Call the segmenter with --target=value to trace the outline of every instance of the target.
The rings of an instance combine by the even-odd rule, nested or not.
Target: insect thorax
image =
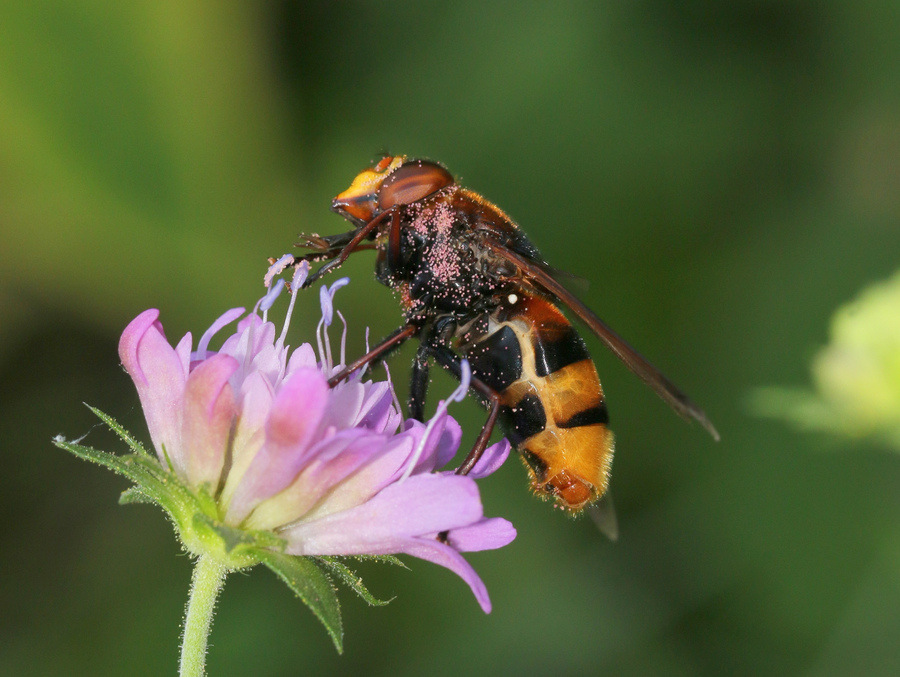
[[[489,259],[479,245],[471,223],[471,214],[456,209],[445,200],[424,200],[406,207],[401,213],[399,256],[393,261],[385,251],[390,246],[386,239],[380,246],[381,251],[376,268],[376,276],[382,283],[401,291],[408,316],[431,318],[448,314],[467,317],[472,317],[490,308],[494,303],[493,299],[503,285],[496,273],[492,272]]]

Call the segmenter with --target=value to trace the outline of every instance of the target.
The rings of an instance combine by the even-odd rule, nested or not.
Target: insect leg
[[[343,247],[332,260],[320,267],[317,271],[310,275],[304,283],[303,287],[306,288],[310,286],[323,276],[336,269],[342,265],[350,255],[362,242],[367,237],[388,217],[393,217],[397,212],[396,206],[385,211],[365,224],[353,234],[353,236]]]
[[[419,348],[413,362],[408,402],[408,415],[412,420],[424,421],[424,415],[425,399],[428,386],[429,364],[429,347],[423,343]]]
[[[304,233],[300,234],[301,241],[294,245],[302,248],[324,252],[331,250],[335,251],[335,255],[352,240],[357,230],[352,230],[347,232],[332,235],[322,236],[315,234],[308,234]]]
[[[397,348],[408,339],[414,336],[420,331],[421,327],[415,324],[407,324],[394,331],[390,335],[364,355],[353,362],[329,379],[329,387],[333,387],[348,377],[353,373],[378,359],[384,358],[388,353]]]
[[[294,265],[304,260],[311,261],[323,261],[335,258],[351,242],[357,231],[353,230],[345,233],[325,236],[314,234],[301,234],[301,241],[294,246],[312,250],[309,254],[294,257]],[[364,245],[360,244],[355,247],[354,251],[369,249],[376,249],[375,245],[370,244]]]
[[[303,261],[316,262],[333,259],[339,255],[343,248],[316,248],[315,251],[299,256],[295,256],[292,265],[296,265]],[[376,249],[376,245],[367,244],[357,246],[353,251],[372,250]],[[273,259],[270,263],[275,263]]]
[[[489,414],[481,432],[472,447],[455,474],[465,475],[469,473],[484,453],[498,417],[500,404],[498,392],[474,376],[470,380],[470,386],[489,401]],[[447,347],[439,345],[428,345],[428,352],[441,364],[447,368],[458,378],[460,377],[460,358]]]
[[[328,260],[337,256],[341,251],[352,239],[357,232],[354,230],[349,232],[326,236],[321,236],[317,234],[300,234],[301,240],[293,246],[311,250],[309,253],[294,257],[291,265],[295,266],[304,261],[314,262]],[[270,258],[269,263],[274,265],[276,258]],[[366,247],[362,246],[356,249],[375,248],[370,246]]]

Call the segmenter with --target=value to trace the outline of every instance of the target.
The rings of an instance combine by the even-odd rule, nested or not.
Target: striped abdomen
[[[529,469],[534,491],[555,496],[562,506],[574,511],[599,498],[606,491],[613,452],[613,433],[607,428],[608,417],[599,378],[583,341],[562,313],[550,302],[542,298],[519,293],[510,295],[508,304],[497,310],[486,322],[476,322],[463,337],[460,348],[470,362],[474,375],[499,393],[501,423],[509,440],[521,453]]]

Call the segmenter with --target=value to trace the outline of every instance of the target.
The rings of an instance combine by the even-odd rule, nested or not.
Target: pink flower
[[[486,613],[491,606],[483,581],[459,553],[503,547],[515,537],[514,527],[502,518],[485,518],[475,480],[495,471],[510,451],[506,440],[490,447],[472,473],[462,477],[442,468],[457,454],[461,428],[446,412],[448,402],[441,402],[434,417],[427,424],[403,419],[390,383],[364,380],[359,372],[330,389],[328,379],[345,365],[343,341],[339,363],[335,364],[326,332],[333,318],[332,296],[347,280],[340,280],[321,292],[323,318],[317,331],[318,351],[307,342],[292,351],[283,343],[293,304],[280,337],[265,314],[280,289],[278,284],[254,312],[245,315],[240,307],[226,312],[206,331],[193,351],[191,334],[185,335],[174,348],[166,340],[157,309],[143,312],[126,327],[119,344],[120,359],[136,385],[158,459],[191,491],[214,500],[217,520],[239,530],[271,531],[285,543],[284,552],[301,556],[407,554],[445,566],[464,579]],[[226,338],[217,352],[208,349],[214,335],[239,318],[236,331]],[[451,398],[460,400],[468,388],[467,378]]]

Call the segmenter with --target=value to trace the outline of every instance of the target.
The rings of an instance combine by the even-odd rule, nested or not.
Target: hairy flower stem
[[[212,618],[216,600],[228,570],[218,561],[207,555],[201,555],[197,560],[193,574],[184,628],[179,675],[183,677],[202,677],[205,673],[205,663],[208,637],[212,622]]]

